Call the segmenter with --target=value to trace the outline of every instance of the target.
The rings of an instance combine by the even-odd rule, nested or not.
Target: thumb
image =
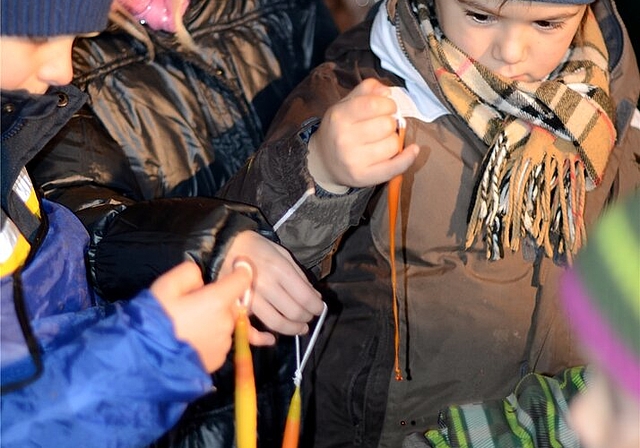
[[[249,337],[249,341],[251,345],[258,346],[270,346],[275,344],[276,340],[275,336],[271,333],[266,331],[260,331],[252,326],[250,330]]]
[[[198,266],[193,262],[189,261],[185,261],[169,270],[154,281],[150,287],[151,292],[157,297],[180,297],[193,291],[203,286],[202,274]]]
[[[219,297],[230,302],[237,300],[250,300],[250,293],[252,289],[253,275],[253,269],[251,264],[245,261],[240,262],[236,261],[233,265],[233,271],[220,277],[214,282],[207,285],[201,290],[202,294]]]

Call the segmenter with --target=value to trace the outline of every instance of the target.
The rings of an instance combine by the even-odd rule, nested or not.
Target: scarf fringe
[[[555,254],[565,254],[569,264],[582,245],[586,243],[586,232],[583,217],[587,184],[584,164],[578,154],[569,154],[558,150],[552,146],[543,151],[530,152],[521,148],[522,155],[510,158],[506,139],[502,133],[491,148],[487,165],[478,187],[466,237],[466,248],[470,247],[479,235],[485,240],[487,259],[494,260],[502,258],[506,249],[518,251],[522,240],[527,237],[532,239],[537,247],[541,247],[549,258]]]

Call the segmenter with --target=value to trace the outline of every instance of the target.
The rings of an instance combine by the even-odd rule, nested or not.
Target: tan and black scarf
[[[554,254],[565,254],[569,262],[586,240],[583,216],[586,191],[596,187],[600,182],[616,139],[613,104],[609,96],[608,55],[600,29],[590,8],[574,43],[563,61],[547,79],[536,82],[513,81],[499,76],[468,56],[443,36],[437,25],[430,0],[415,0],[422,31],[427,40],[437,79],[448,101],[466,121],[475,134],[489,146],[477,183],[475,195],[471,202],[466,244],[468,249],[480,234],[485,239],[488,259],[500,259],[507,248],[517,252],[523,239],[529,238],[551,258]]]

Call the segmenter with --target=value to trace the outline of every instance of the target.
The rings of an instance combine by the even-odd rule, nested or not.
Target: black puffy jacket
[[[134,292],[130,289],[114,287],[113,276],[134,286],[141,277],[145,282],[167,266],[156,266],[153,272],[143,271],[133,253],[126,257],[127,245],[117,244],[108,250],[111,229],[118,227],[118,213],[138,202],[164,198],[214,196],[220,187],[258,147],[271,120],[286,95],[322,57],[324,49],[336,34],[336,29],[323,3],[317,0],[236,0],[224,1],[192,0],[183,20],[198,47],[198,53],[182,48],[173,34],[139,29],[149,38],[146,43],[115,26],[95,38],[78,40],[74,50],[75,84],[90,95],[90,101],[30,167],[35,182],[42,187],[47,197],[63,203],[77,213],[92,235],[92,276],[99,290],[108,298]],[[130,226],[134,215],[160,226],[165,222],[155,217],[155,209],[164,217],[164,203],[157,207],[147,204],[144,213],[129,212],[126,224]],[[203,262],[205,270],[216,264]],[[136,255],[142,249],[136,244]],[[181,229],[169,229],[172,234]]]
[[[29,166],[34,181],[48,198],[64,204],[76,213],[92,236],[88,255],[91,279],[104,298],[113,300],[129,296],[149,283],[158,275],[187,257],[199,262],[206,280],[214,279],[229,241],[241,230],[255,230],[275,240],[275,235],[257,209],[211,198],[259,146],[271,121],[284,98],[323,57],[324,50],[338,32],[322,0],[191,0],[183,20],[197,47],[196,52],[182,46],[174,35],[135,24],[133,33],[115,24],[97,37],[78,39],[74,48],[74,84],[89,94],[90,100]],[[158,445],[185,446],[232,446],[233,440],[232,377],[227,366],[216,375],[218,390],[191,406],[180,425]],[[260,447],[279,446],[290,390],[291,351],[289,338],[281,338],[277,348],[254,350],[256,377],[260,394],[259,415]]]

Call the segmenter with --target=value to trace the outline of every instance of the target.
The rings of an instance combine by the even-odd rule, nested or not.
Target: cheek
[[[459,48],[470,56],[476,58],[477,51],[474,49],[480,39],[475,35],[476,31],[467,25],[467,16],[459,10],[456,6],[449,5],[445,10],[438,9],[438,20],[443,33],[447,38]],[[443,1],[449,2],[452,0],[444,0]]]
[[[493,36],[488,31],[480,32],[476,29],[459,24],[454,26],[458,28],[451,33],[447,34],[447,38],[452,42],[467,55],[471,58],[491,68],[490,46]]]
[[[533,74],[537,80],[541,80],[551,73],[560,63],[563,60],[566,50],[559,51],[557,46],[549,47],[548,44],[542,43],[534,47],[533,57],[530,60]]]
[[[445,22],[441,24],[446,37],[450,41],[467,55],[471,58],[492,69],[495,69],[491,52],[491,46],[498,32],[494,29],[481,29],[468,25],[468,18],[463,14],[455,16],[447,17]]]
[[[541,38],[537,40],[529,47],[530,51],[528,61],[531,73],[535,79],[539,80],[543,79],[558,67],[563,60],[572,41],[572,36],[568,36],[562,39],[553,39],[553,40]]]
[[[29,84],[29,80],[34,73],[34,69],[29,61],[24,61],[19,58],[14,58],[10,64],[6,63],[0,64],[0,88],[3,90],[14,90],[27,88]],[[5,60],[7,59],[3,58],[1,59]]]
[[[470,57],[486,65],[487,65],[485,59],[487,59],[486,55],[488,54],[488,45],[485,44],[486,40],[474,38],[472,34],[468,33],[458,37],[458,42],[453,42]]]
[[[33,92],[34,85],[37,78],[37,73],[39,66],[38,49],[38,45],[30,42],[19,39],[3,40],[0,46],[0,88],[4,90],[10,90],[25,89],[37,94],[40,90]]]

